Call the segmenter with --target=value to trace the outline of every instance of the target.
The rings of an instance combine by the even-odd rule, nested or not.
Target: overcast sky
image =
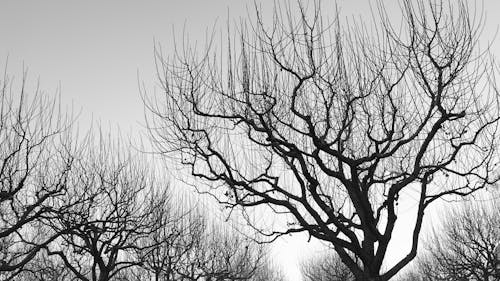
[[[184,27],[191,40],[203,42],[207,31],[218,21],[221,27],[228,17],[232,22],[247,15],[247,9],[252,9],[254,1],[236,0],[103,0],[30,0],[2,0],[0,7],[0,62],[3,67],[8,56],[8,73],[20,79],[23,64],[29,71],[29,77],[34,80],[40,78],[41,88],[50,94],[60,87],[62,100],[68,106],[72,104],[77,111],[82,111],[81,121],[93,119],[112,126],[120,126],[123,131],[135,133],[140,131],[143,120],[143,108],[138,89],[138,80],[151,90],[156,86],[153,55],[154,41],[162,45],[166,54],[171,50],[173,33],[181,34]],[[292,278],[297,275],[296,259],[306,246],[297,242],[305,237],[280,242],[276,255],[283,263]],[[483,46],[492,40],[499,23],[498,13],[500,5],[498,0],[484,0],[486,23]],[[339,0],[338,4],[344,17],[369,17],[369,0]],[[397,0],[386,1],[390,10],[397,9]],[[272,1],[266,1],[262,6],[264,10],[272,9]],[[325,9],[331,8],[333,1],[323,1],[328,5]]]
[[[167,54],[173,43],[172,32],[180,34],[184,28],[192,40],[203,42],[206,34],[217,21],[222,26],[229,15],[230,21],[238,21],[240,17],[246,17],[247,7],[252,10],[254,1],[236,0],[150,0],[146,1],[118,0],[95,1],[57,0],[32,1],[22,0],[2,0],[0,8],[0,63],[9,57],[9,73],[20,76],[20,69],[23,63],[29,70],[30,78],[35,79],[40,78],[42,88],[48,91],[54,91],[60,83],[64,100],[84,110],[84,115],[92,115],[96,119],[106,123],[119,124],[125,131],[136,126],[137,122],[142,122],[142,108],[138,88],[137,77],[149,87],[153,86],[155,82],[153,63],[153,41],[160,43]],[[338,1],[344,10],[351,9],[346,3],[357,2],[363,6],[364,1]],[[272,9],[271,0],[266,4],[262,4],[264,10]]]

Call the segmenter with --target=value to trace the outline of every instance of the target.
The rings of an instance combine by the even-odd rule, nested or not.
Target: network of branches
[[[160,176],[147,156],[133,150],[111,133],[103,133],[103,129],[92,130],[83,137],[78,138],[73,117],[57,111],[60,107],[57,100],[38,91],[29,95],[25,80],[17,84],[6,74],[0,82],[0,280],[43,281],[47,280],[62,281],[76,280],[87,281],[128,280],[222,280],[282,280],[281,273],[270,264],[267,246],[256,243],[251,235],[243,235],[229,223],[225,224],[207,215],[207,211],[196,204],[197,200],[176,195],[166,178]]]
[[[426,209],[440,199],[461,199],[498,183],[500,99],[495,79],[498,66],[487,48],[479,48],[484,20],[484,12],[464,0],[455,1],[435,0],[401,1],[399,22],[389,15],[382,0],[375,2],[371,21],[343,20],[338,8],[326,9],[321,1],[276,2],[270,15],[256,4],[254,16],[223,32],[219,47],[214,33],[203,50],[185,39],[176,42],[174,53],[165,55],[156,47],[155,60],[161,91],[154,94],[140,91],[144,102],[147,128],[155,156],[166,156],[190,175],[186,180],[197,192],[209,195],[227,211],[227,220],[239,213],[237,225],[214,219],[215,208],[200,208],[199,200],[180,196],[155,164],[158,157],[133,149],[131,145],[104,129],[92,129],[81,137],[75,117],[61,110],[60,101],[36,91],[29,93],[26,72],[17,86],[6,73],[0,80],[0,280],[75,280],[88,281],[129,280],[254,281],[285,280],[282,272],[274,267],[267,242],[302,231],[328,245],[331,252],[303,262],[300,268],[305,281],[385,281],[395,278],[414,280],[489,280],[499,278],[499,206],[470,205],[448,213],[406,275],[398,275],[417,255]],[[388,263],[391,244],[400,227],[410,229],[409,248],[396,262]],[[401,219],[400,198],[412,193],[413,205],[405,208],[414,219]]]
[[[358,280],[390,280],[416,256],[425,210],[438,199],[463,197],[498,182],[498,145],[499,97],[495,79],[497,65],[487,49],[480,49],[478,44],[484,22],[483,13],[466,1],[401,1],[401,21],[387,14],[383,1],[377,1],[373,10],[373,21],[342,21],[342,15],[324,7],[322,1],[279,2],[269,18],[257,6],[254,18],[244,21],[234,31],[228,26],[227,39],[217,46],[214,35],[203,50],[185,40],[175,46],[176,53],[164,55],[158,47],[156,60],[163,93],[152,95],[145,94],[149,131],[158,152],[173,158],[195,177],[200,191],[211,195],[227,208],[241,210],[246,218],[252,218],[251,212],[259,208],[276,214],[285,223],[272,228],[263,228],[253,219],[248,222],[257,230],[273,239],[282,235],[303,232],[328,243]],[[386,265],[388,249],[395,231],[401,223],[412,229],[409,251],[393,265]],[[415,221],[399,220],[399,197],[410,192],[416,197],[415,207],[411,208]]]

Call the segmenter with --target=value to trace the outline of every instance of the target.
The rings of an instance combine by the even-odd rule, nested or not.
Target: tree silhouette
[[[389,280],[415,257],[425,209],[434,201],[445,196],[465,196],[499,180],[493,169],[497,163],[499,104],[493,73],[494,65],[490,56],[478,48],[483,15],[469,8],[466,1],[406,1],[402,2],[402,21],[393,24],[386,14],[382,3],[378,1],[378,21],[371,26],[358,21],[344,27],[337,12],[335,19],[323,18],[325,10],[315,1],[311,10],[299,1],[296,14],[288,4],[278,4],[272,15],[272,23],[267,25],[262,12],[257,7],[255,21],[242,23],[234,37],[229,30],[225,47],[216,48],[213,37],[202,51],[185,39],[167,59],[158,50],[156,58],[163,93],[153,96],[143,95],[149,113],[147,121],[151,136],[158,152],[175,158],[207,186],[200,192],[212,194],[222,204],[230,208],[242,207],[243,211],[260,206],[281,216],[287,223],[268,230],[254,221],[250,221],[258,230],[272,237],[305,231],[316,238],[330,243],[357,280]],[[417,219],[412,222],[411,248],[402,259],[381,270],[398,220],[398,202],[400,195],[410,190],[417,194],[417,205],[412,209]]]
[[[443,217],[443,222],[429,238],[424,254],[417,258],[416,268],[413,272],[423,280],[440,280],[444,281],[459,280],[500,280],[500,270],[497,255],[494,251],[500,240],[500,211],[497,200],[491,202],[467,203],[446,213]]]
[[[61,233],[48,230],[39,226],[41,219],[53,216],[56,211],[50,202],[63,195],[67,190],[67,179],[72,167],[74,154],[74,149],[68,134],[71,119],[59,111],[58,100],[42,94],[40,89],[36,89],[29,95],[30,91],[27,86],[27,73],[24,73],[20,85],[16,85],[13,79],[5,73],[0,81],[0,279],[7,280],[15,277],[37,254],[43,247],[58,237]]]
[[[338,256],[330,254],[318,256],[302,261],[301,265],[301,270],[304,281],[350,281],[355,280],[351,273],[349,269],[344,265]]]
[[[37,256],[24,266],[22,271],[16,276],[16,280],[25,281],[44,281],[48,280],[55,281],[59,281],[74,280],[71,271],[67,269],[63,262],[55,257],[48,256],[46,252],[42,250],[36,255]]]
[[[152,247],[147,247],[144,256],[144,266],[151,274],[153,280],[189,280],[193,281],[200,280],[208,281],[213,280],[227,281],[238,280],[253,280],[258,276],[272,272],[267,270],[266,250],[263,246],[243,237],[233,230],[224,225],[209,223],[210,219],[205,217],[201,212],[195,211],[181,216],[175,223],[161,229],[156,233],[147,238],[145,245],[156,245]]]
[[[168,224],[171,218],[168,206],[168,185],[163,182],[156,181],[151,168],[146,165],[147,161],[122,149],[119,143],[110,143],[101,136],[96,143],[91,139],[87,142],[81,158],[77,160],[69,182],[71,188],[56,204],[61,207],[55,218],[51,218],[43,222],[50,228],[63,233],[58,239],[45,247],[48,255],[58,257],[77,280],[88,281],[100,281],[115,280],[121,271],[142,265],[142,260],[137,252],[146,249],[138,242]]]

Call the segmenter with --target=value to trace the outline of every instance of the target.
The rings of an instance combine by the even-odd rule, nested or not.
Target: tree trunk
[[[109,281],[109,272],[107,271],[101,271],[99,275],[99,281]]]

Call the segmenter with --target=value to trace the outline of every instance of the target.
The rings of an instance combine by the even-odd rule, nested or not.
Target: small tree
[[[183,210],[188,206],[184,204],[180,204],[181,206],[173,209],[181,209],[178,211],[174,211],[176,219],[169,224],[157,229],[147,237],[144,237],[140,242],[142,248],[139,252],[142,261],[142,267],[150,274],[152,279],[156,281],[162,280],[166,281],[175,280],[179,278],[181,272],[185,271],[185,267],[190,263],[187,259],[188,253],[194,251],[193,249],[197,243],[203,243],[202,237],[206,228],[206,220],[202,214],[197,212]]]
[[[35,258],[30,261],[16,277],[16,280],[25,281],[44,281],[48,280],[55,281],[61,281],[74,280],[73,275],[70,270],[69,271],[63,262],[55,257],[48,256],[45,251],[40,251]]]
[[[445,281],[462,280],[478,281],[483,280],[500,280],[500,270],[495,248],[500,240],[500,209],[497,201],[486,203],[471,203],[464,205],[449,212],[443,217],[443,223],[428,240],[426,250],[422,256],[417,259],[417,266],[416,273],[422,276],[422,280],[441,280]]]
[[[176,271],[173,276],[185,280],[195,281],[198,280],[215,281],[252,280],[259,270],[265,266],[265,255],[267,254],[263,246],[257,244],[252,240],[246,238],[226,226],[215,224],[209,225],[205,224],[201,224],[201,233],[199,227],[193,232],[189,232],[185,234],[190,240],[189,249],[187,249],[181,257]],[[173,278],[169,280],[177,280]]]
[[[95,144],[89,140],[81,158],[76,161],[71,178],[68,183],[71,187],[64,197],[54,203],[60,207],[56,217],[47,219],[45,225],[64,234],[46,247],[47,255],[59,258],[76,279],[84,281],[106,281],[114,279],[123,271],[142,265],[142,259],[136,253],[145,250],[139,242],[168,223],[170,219],[168,205],[168,185],[158,186],[151,169],[142,161],[127,151],[122,151],[119,144],[115,146],[109,144],[102,138]]]
[[[27,74],[25,73],[19,86],[5,73],[0,81],[0,279],[7,280],[17,275],[37,254],[46,245],[58,237],[62,232],[54,231],[39,227],[40,221],[44,218],[52,216],[56,211],[50,202],[54,199],[64,195],[67,190],[67,179],[72,167],[74,154],[71,142],[67,135],[70,122],[59,110],[58,100],[44,95],[38,89],[28,96],[27,81]]]
[[[304,281],[351,281],[355,279],[352,274],[345,264],[344,265],[338,256],[331,254],[325,254],[327,255],[317,256],[304,261],[301,264],[301,270]]]
[[[202,53],[184,41],[169,60],[158,54],[157,63],[164,94],[149,98],[144,94],[149,114],[148,125],[158,152],[174,156],[190,170],[191,174],[207,183],[208,188],[200,191],[210,193],[228,208],[242,207],[246,211],[253,207],[266,206],[287,221],[286,225],[265,229],[251,221],[258,230],[273,237],[285,234],[305,231],[316,238],[330,243],[357,280],[389,280],[415,257],[425,210],[434,201],[445,196],[464,196],[499,180],[493,169],[497,162],[499,106],[498,96],[491,71],[494,66],[489,56],[478,49],[483,16],[470,11],[465,1],[402,1],[403,21],[392,24],[380,1],[377,27],[369,27],[358,21],[344,28],[339,19],[328,20],[322,17],[323,10],[316,1],[311,13],[299,0],[297,15],[287,3],[275,8],[270,26],[266,24],[261,12],[257,9],[255,22],[242,24],[234,40],[229,32],[225,48],[216,50],[212,40]],[[411,247],[404,257],[381,271],[398,219],[399,196],[409,190],[418,193],[414,213],[417,219],[412,222]]]
[[[171,206],[175,218],[170,224],[166,225],[142,240],[141,244],[145,246],[142,252],[143,268],[149,271],[152,279],[165,281],[176,280],[218,280],[222,281],[241,280],[260,280],[265,276],[278,278],[279,274],[271,269],[268,259],[267,248],[243,236],[236,230],[222,223],[216,223],[212,218],[205,215],[203,210],[198,207],[188,207],[197,203],[183,204],[182,200],[175,200],[177,206]]]
[[[236,232],[230,228],[221,225],[213,224],[205,233],[189,254],[187,260],[191,263],[186,267],[187,271],[180,275],[190,280],[196,281],[200,278],[190,279],[193,276],[203,276],[205,281],[224,281],[251,280],[258,270],[264,265],[266,252],[264,247],[245,237]],[[191,271],[192,265],[195,265],[195,270]]]
[[[270,258],[269,259],[269,255],[267,258],[257,270],[256,272],[249,281],[283,281],[287,280],[282,269],[274,264]]]
[[[413,269],[410,270],[402,274],[399,274],[397,278],[396,278],[393,280],[400,281],[434,281],[432,280],[427,278],[417,271]]]

